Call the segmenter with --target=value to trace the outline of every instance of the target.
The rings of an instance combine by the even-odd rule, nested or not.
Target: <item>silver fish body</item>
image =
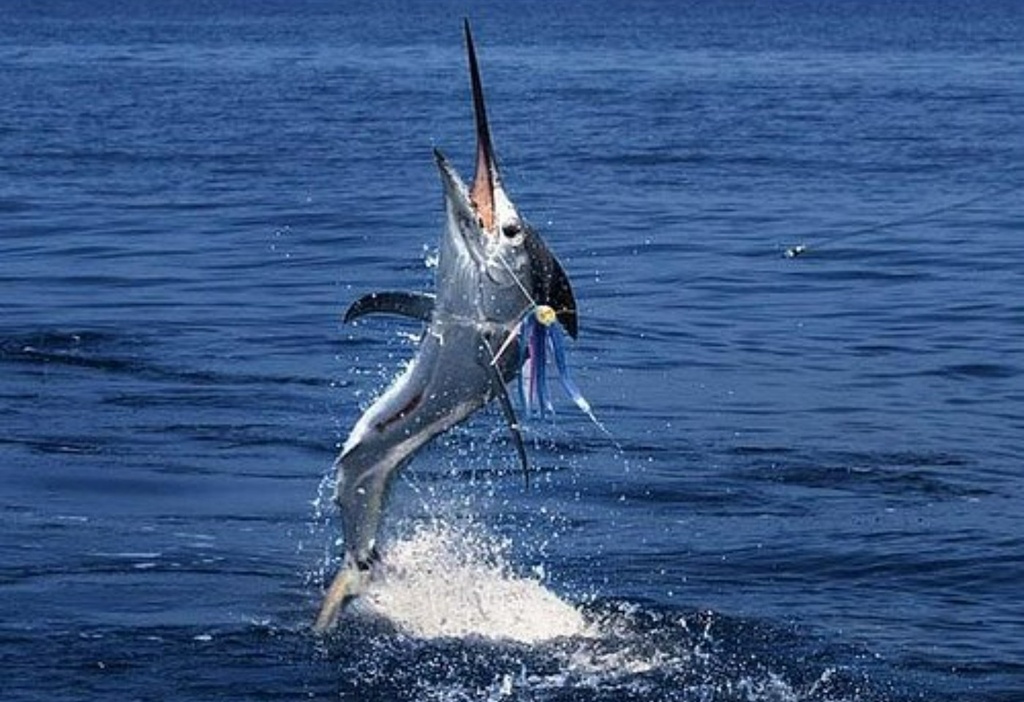
[[[343,521],[345,560],[327,594],[315,627],[321,632],[332,627],[345,603],[359,593],[369,579],[379,527],[391,483],[398,471],[430,440],[464,420],[495,398],[499,398],[518,442],[521,457],[525,458],[505,386],[519,372],[520,360],[512,343],[524,316],[539,304],[551,306],[570,335],[576,336],[576,305],[567,275],[538,234],[522,218],[503,187],[492,148],[474,46],[467,21],[465,28],[477,130],[477,170],[472,187],[468,187],[440,152],[434,151],[443,186],[446,218],[439,249],[435,294],[383,293],[363,297],[350,308],[347,319],[371,313],[391,313],[420,318],[428,325],[412,363],[357,421],[334,465],[338,474],[336,497]]]

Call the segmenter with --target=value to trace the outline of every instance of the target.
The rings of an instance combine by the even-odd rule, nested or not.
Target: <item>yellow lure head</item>
[[[555,310],[551,307],[547,305],[537,305],[534,311],[534,314],[537,321],[544,326],[550,326],[555,322],[557,318]]]

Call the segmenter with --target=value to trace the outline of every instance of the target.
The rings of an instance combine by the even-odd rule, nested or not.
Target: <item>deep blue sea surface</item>
[[[720,0],[713,2],[519,2],[500,7],[448,2],[56,2],[0,1],[0,700],[110,700],[1001,700],[1024,700],[1024,7],[1018,0]],[[430,537],[507,586],[526,581],[584,621],[587,629],[526,642],[506,636],[490,614],[459,635],[411,631],[405,620],[356,612],[327,640],[309,633],[324,581],[336,566],[339,522],[329,503],[332,459],[356,418],[413,354],[415,326],[384,318],[344,327],[339,316],[355,297],[375,289],[430,289],[443,209],[431,148],[440,147],[468,176],[475,147],[460,20],[473,19],[497,148],[511,195],[570,271],[580,305],[581,336],[570,352],[578,379],[610,437],[560,398],[556,418],[527,423],[534,479],[525,487],[499,411],[491,408],[423,451],[398,483],[385,528],[384,559]],[[460,575],[434,550],[412,551],[401,567],[436,579],[414,590],[423,606],[454,613],[497,582]],[[504,607],[530,625],[555,625],[534,597]]]

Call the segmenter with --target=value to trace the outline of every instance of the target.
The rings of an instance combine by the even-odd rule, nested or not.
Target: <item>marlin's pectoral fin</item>
[[[549,306],[556,310],[556,317],[571,338],[576,339],[578,332],[578,317],[575,299],[569,279],[557,258],[552,257],[553,268],[549,285]]]
[[[497,397],[512,436],[513,442],[517,452],[527,485],[529,485],[529,465],[520,427],[511,401],[508,394],[506,386],[497,368],[492,367]]]
[[[365,315],[372,314],[392,314],[411,318],[426,322],[430,320],[434,308],[435,298],[433,294],[423,293],[387,291],[367,294],[355,301],[347,310],[344,317],[344,322],[348,323]]]
[[[555,256],[537,236],[526,240],[526,246],[533,263],[534,286],[532,291],[532,297],[537,303],[551,307],[556,313],[556,318],[570,336],[575,339],[578,333],[578,309],[570,281],[563,267]]]

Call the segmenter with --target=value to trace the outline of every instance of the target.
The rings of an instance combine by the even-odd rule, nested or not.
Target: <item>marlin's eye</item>
[[[519,235],[522,231],[522,226],[518,222],[514,222],[506,225],[501,229],[505,237],[510,238],[514,238]]]

